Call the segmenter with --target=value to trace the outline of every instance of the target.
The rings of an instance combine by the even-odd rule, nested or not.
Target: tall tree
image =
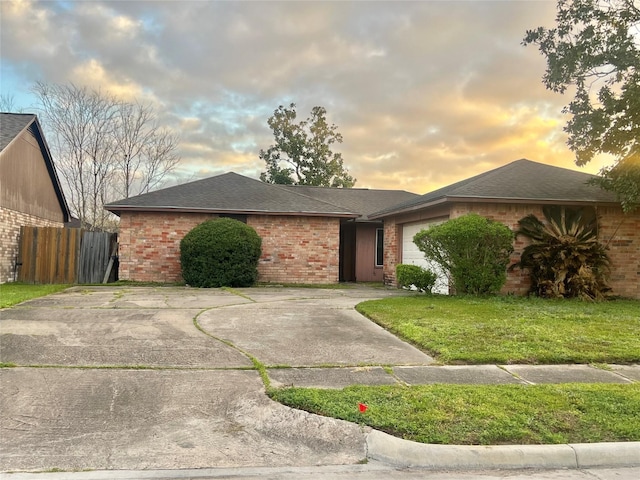
[[[73,214],[79,218],[83,227],[99,229],[110,227],[114,223],[110,213],[103,209],[104,204],[119,198],[146,192],[155,187],[174,169],[179,159],[176,153],[178,138],[156,125],[156,115],[150,106],[122,102],[113,96],[103,92],[73,85],[48,84],[39,82],[32,88],[38,98],[41,117]]]
[[[635,0],[558,0],[555,29],[541,27],[527,31],[523,45],[535,44],[547,60],[547,68],[542,80],[547,89],[563,94],[571,86],[575,86],[575,97],[562,111],[572,116],[564,130],[569,134],[568,145],[575,154],[577,165],[584,165],[601,153],[613,155],[616,163],[603,169],[597,183],[606,189],[616,192],[625,211],[633,211],[640,203],[640,7]]]
[[[58,170],[61,176],[73,215],[80,219],[82,226],[86,228],[103,228],[108,222],[108,213],[102,207],[105,200],[112,195],[108,188],[112,179],[115,155],[114,128],[118,105],[115,98],[97,91],[91,91],[71,85],[52,85],[37,82],[32,89],[39,99],[43,127],[47,131],[47,135]]]
[[[266,150],[260,150],[259,157],[266,162],[266,171],[261,174],[261,180],[266,183],[305,185],[348,188],[353,187],[356,181],[344,166],[341,154],[332,152],[331,147],[334,143],[341,143],[343,139],[335,124],[329,125],[326,120],[326,109],[319,106],[314,107],[309,118],[296,123],[296,105],[292,103],[288,108],[281,105],[268,120],[268,125],[273,131],[275,143]]]

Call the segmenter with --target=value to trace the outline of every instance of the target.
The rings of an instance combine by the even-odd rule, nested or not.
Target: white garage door
[[[429,269],[437,274],[437,279],[433,289],[433,293],[445,294],[449,294],[448,278],[445,272],[436,264],[428,261],[424,258],[424,254],[417,248],[413,241],[414,235],[423,229],[428,229],[429,227],[443,223],[445,220],[436,220],[404,225],[402,236],[403,240],[402,253],[402,263],[417,265]]]

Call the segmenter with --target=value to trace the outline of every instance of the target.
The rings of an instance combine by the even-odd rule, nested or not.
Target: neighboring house
[[[255,229],[262,239],[262,255],[258,264],[259,282],[334,283],[340,281],[361,281],[382,280],[383,236],[382,221],[369,221],[367,214],[418,197],[409,192],[360,189],[332,189],[315,187],[272,185],[233,173],[217,176],[125,199],[105,206],[110,211],[120,216],[119,243],[119,279],[170,282],[181,281],[180,254],[180,240],[194,227],[205,220],[217,217],[231,217],[247,223]]]
[[[368,217],[373,220],[383,220],[385,225],[384,268],[384,282],[389,285],[396,285],[395,268],[398,263],[427,264],[411,239],[419,231],[452,218],[456,218],[471,212],[502,222],[513,230],[518,228],[518,220],[531,213],[543,220],[542,205],[561,205],[595,209],[599,219],[599,241],[609,247],[609,255],[612,261],[612,272],[610,283],[614,294],[629,297],[640,298],[640,212],[624,215],[615,195],[587,183],[592,176],[584,173],[521,159],[501,167],[453,184],[416,198],[373,214]],[[519,269],[509,273],[503,293],[526,294],[530,285],[528,276]],[[526,243],[524,238],[517,238],[511,263],[516,263]]]
[[[61,227],[70,219],[69,210],[41,127],[36,116],[31,114],[0,113],[0,283],[14,280],[18,250],[20,226]]]

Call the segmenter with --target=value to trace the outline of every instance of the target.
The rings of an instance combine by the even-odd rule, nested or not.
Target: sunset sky
[[[265,167],[257,152],[270,146],[273,138],[266,120],[280,104],[296,103],[299,118],[306,118],[314,105],[325,106],[329,123],[335,123],[345,139],[337,148],[359,187],[404,189],[420,194],[522,158],[594,173],[606,162],[593,162],[583,169],[575,166],[562,129],[567,119],[560,111],[571,98],[546,91],[541,81],[546,62],[535,48],[520,45],[527,29],[554,25],[556,1],[437,1],[389,2],[101,1],[1,1],[1,94],[12,96],[17,110],[34,114],[35,97],[29,93],[33,82],[73,83],[107,91],[127,99],[154,103],[163,124],[180,133],[180,166],[170,184],[232,171],[256,178]]]

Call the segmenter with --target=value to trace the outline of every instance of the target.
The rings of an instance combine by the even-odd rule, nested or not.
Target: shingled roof
[[[126,211],[169,211],[224,213],[239,214],[302,215],[356,218],[361,213],[302,194],[290,188],[269,184],[234,173],[224,174],[140,195],[108,204],[105,208],[116,214]]]
[[[614,194],[587,183],[594,175],[535,162],[525,159],[521,159],[506,165],[452,184],[403,203],[373,213],[369,216],[374,219],[424,208],[445,202],[458,201],[535,202],[570,204],[618,204]]]
[[[308,186],[297,185],[283,187],[295,192],[326,202],[338,205],[351,211],[361,213],[360,221],[364,221],[368,220],[368,215],[404,202],[410,201],[421,196],[402,190],[387,190],[371,189],[349,188],[332,188]]]
[[[0,113],[0,151],[4,150],[12,141],[36,119],[36,115],[31,114]]]

